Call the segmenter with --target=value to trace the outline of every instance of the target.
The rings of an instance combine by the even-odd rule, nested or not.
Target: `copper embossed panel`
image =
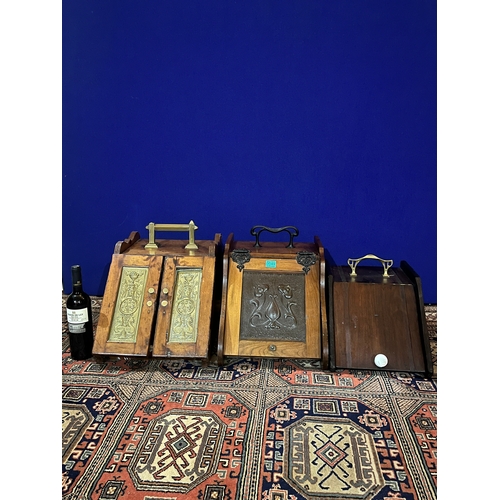
[[[306,338],[305,311],[305,291],[304,273],[284,273],[249,271],[244,271],[242,290],[240,340],[258,340],[263,339],[267,340],[305,342]]]
[[[120,281],[118,297],[109,337],[108,342],[114,342],[135,343],[137,339],[139,320],[141,313],[145,285],[148,274],[148,267],[123,267]]]
[[[200,293],[202,273],[202,268],[198,269],[178,269],[176,273],[176,281],[174,298],[172,310],[172,316],[169,342],[182,342],[189,343],[196,342],[197,338],[199,310],[200,302]]]

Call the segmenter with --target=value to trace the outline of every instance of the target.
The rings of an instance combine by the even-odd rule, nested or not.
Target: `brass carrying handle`
[[[263,231],[268,231],[274,233],[278,233],[284,231],[288,232],[290,238],[288,243],[287,248],[294,248],[293,242],[293,238],[299,234],[299,232],[297,228],[293,226],[287,226],[279,228],[271,228],[264,226],[254,226],[249,232],[256,238],[255,247],[260,247],[260,233]]]
[[[155,231],[189,231],[189,240],[188,244],[183,248],[188,249],[198,249],[198,245],[196,245],[194,235],[194,231],[198,228],[192,220],[187,224],[157,224],[150,222],[146,227],[149,232],[149,240],[145,247],[146,248],[151,248],[155,249],[159,247],[158,246],[155,241]]]
[[[351,272],[350,276],[354,277],[357,275],[355,270],[360,261],[367,259],[373,259],[378,260],[382,263],[384,271],[383,277],[389,277],[388,270],[393,264],[393,260],[382,259],[372,254],[368,254],[358,259],[348,259],[347,263],[351,268],[352,272]]]

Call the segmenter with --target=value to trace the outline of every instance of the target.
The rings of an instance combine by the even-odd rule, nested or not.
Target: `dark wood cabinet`
[[[378,266],[356,266],[354,276],[352,266],[332,266],[329,278],[330,358],[330,367],[334,369],[338,368],[419,372],[432,376],[432,362],[426,324],[420,278],[407,261],[402,261],[399,268],[390,267],[383,270]]]

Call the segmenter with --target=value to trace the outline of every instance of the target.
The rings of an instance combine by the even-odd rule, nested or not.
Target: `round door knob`
[[[272,344],[270,345],[269,346],[269,350],[273,352],[276,351],[276,346]]]
[[[149,293],[151,294],[155,292],[155,289],[152,287],[151,286],[148,290]]]
[[[377,367],[382,368],[388,365],[388,358],[383,354],[377,354],[374,359],[374,362]]]
[[[147,306],[151,307],[153,303],[151,300],[148,300],[147,302]]]
[[[169,301],[163,300],[161,303],[161,304],[163,307],[167,306],[168,302]]]

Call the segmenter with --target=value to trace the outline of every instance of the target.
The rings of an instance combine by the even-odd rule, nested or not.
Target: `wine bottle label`
[[[89,321],[88,310],[85,308],[82,309],[67,309],[67,317],[68,323],[83,323]]]
[[[68,323],[68,328],[70,333],[77,334],[85,333],[86,329],[85,327],[85,323]]]
[[[77,324],[81,324],[89,321],[88,309],[84,308],[85,309],[67,309],[67,319],[71,332],[71,326]]]

